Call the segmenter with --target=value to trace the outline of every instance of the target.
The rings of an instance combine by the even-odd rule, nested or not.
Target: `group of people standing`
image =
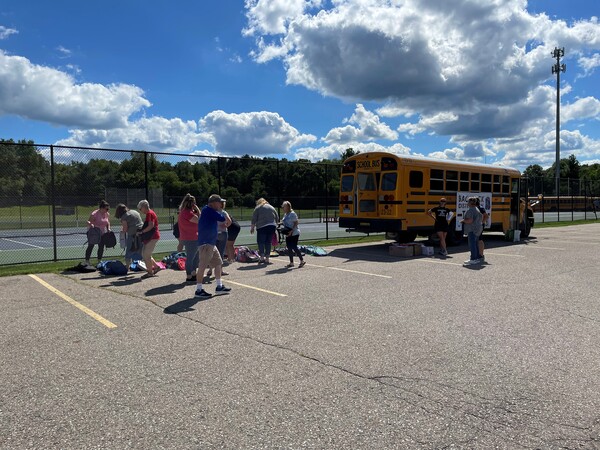
[[[187,282],[196,282],[195,296],[200,298],[213,296],[204,290],[203,282],[205,273],[210,276],[214,273],[216,285],[216,294],[228,293],[231,289],[223,284],[221,277],[228,274],[222,269],[226,260],[229,264],[235,260],[235,241],[241,229],[240,225],[225,211],[226,201],[217,194],[212,194],[203,208],[199,208],[193,195],[188,193],[184,197],[178,209],[177,227],[179,232],[179,249],[184,249],[187,256],[185,268]],[[151,209],[148,200],[141,200],[136,207],[140,211],[131,210],[124,204],[117,205],[115,215],[121,222],[122,232],[125,236],[125,264],[129,267],[134,257],[140,255],[144,262],[146,273],[143,277],[154,277],[161,268],[152,255],[160,236],[157,214]],[[265,199],[259,198],[252,215],[250,230],[251,234],[256,233],[259,255],[259,264],[269,264],[273,240],[278,226],[282,226],[290,261],[286,268],[294,267],[294,255],[300,259],[299,267],[304,266],[305,262],[297,244],[300,236],[299,220],[289,201],[283,202],[284,216],[280,222],[277,210]],[[110,230],[109,204],[103,199],[98,208],[92,212],[88,221],[88,228],[99,227],[103,235]],[[88,265],[94,245],[98,245],[98,262],[103,258],[104,245],[89,243],[85,255]],[[144,221],[141,214],[145,215]]]
[[[468,208],[460,222],[463,224],[463,233],[467,234],[470,252],[470,259],[463,264],[467,266],[478,264],[485,262],[484,251],[484,243],[482,239],[483,230],[488,217],[486,210],[481,206],[479,197],[474,196],[468,198]],[[435,220],[434,230],[438,236],[440,243],[440,255],[444,256],[448,255],[446,243],[446,239],[449,228],[449,223],[455,213],[446,207],[447,202],[446,198],[440,198],[439,206],[429,209],[427,214]]]

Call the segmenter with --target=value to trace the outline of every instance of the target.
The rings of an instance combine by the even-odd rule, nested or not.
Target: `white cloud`
[[[595,68],[600,66],[600,53],[596,53],[588,57],[583,56],[579,58],[578,63],[584,70],[584,74],[581,76],[587,76],[591,74],[595,69]]]
[[[133,85],[119,84],[104,85],[89,83],[78,84],[70,75],[55,69],[33,64],[26,57],[10,56],[0,49],[0,115],[16,115],[29,119],[47,122],[58,125],[80,128],[89,128],[106,129],[125,126],[130,115],[151,104],[144,96],[143,90]]]
[[[376,143],[363,143],[357,142],[350,145],[337,143],[322,147],[317,148],[309,147],[299,148],[295,153],[295,157],[298,159],[304,159],[316,162],[325,159],[334,159],[339,158],[342,153],[348,148],[350,147],[354,150],[362,153],[373,152],[387,152],[402,155],[408,155],[412,153],[409,148],[399,143],[388,146],[386,146]]]
[[[290,20],[297,17],[303,13],[306,9],[319,7],[322,0],[245,0],[245,6],[247,10],[248,26],[243,33],[247,35],[253,35],[258,33],[271,34],[277,34],[284,33]]]
[[[56,49],[60,54],[61,56],[59,57],[63,58],[67,58],[71,56],[72,55],[72,51],[62,46],[58,46]]]
[[[18,34],[18,30],[17,30],[13,28],[8,28],[4,26],[0,25],[0,40],[7,39],[10,35],[14,34]]]
[[[358,125],[358,127],[348,125],[344,127],[335,128],[329,131],[327,135],[323,140],[328,143],[344,143],[362,141],[371,141],[383,139],[388,140],[396,140],[399,135],[387,125],[381,122],[378,116],[371,112],[366,110],[362,104],[357,104],[354,113],[350,118],[345,120],[345,122]]]
[[[578,99],[573,103],[567,104],[561,107],[561,120],[565,123],[574,120],[581,120],[589,118],[596,118],[600,117],[600,101],[593,97],[588,97],[584,98]]]
[[[382,117],[418,117],[396,129],[407,134],[428,133],[449,137],[456,142],[486,142],[484,148],[493,153],[507,142],[543,141],[542,136],[553,129],[554,94],[550,69],[553,62],[551,52],[559,43],[568,50],[564,61],[577,56],[580,69],[587,74],[600,64],[600,25],[595,17],[570,23],[550,19],[546,14],[528,14],[526,0],[458,0],[450,2],[432,2],[428,0],[338,0],[326,3],[320,12],[303,7],[301,2],[291,2],[285,9],[280,2],[272,2],[279,7],[260,14],[256,8],[261,2],[247,2],[250,34],[256,38],[254,57],[259,63],[281,58],[289,84],[300,85],[324,95],[352,101],[380,102],[382,106],[375,111]],[[589,97],[565,104],[565,121],[597,117],[597,98]],[[329,143],[360,137],[360,127],[347,126],[330,131],[326,139]],[[476,154],[461,147],[460,157]],[[569,86],[562,89],[563,96],[569,93]]]
[[[303,134],[286,122],[279,114],[265,111],[234,114],[218,110],[210,113],[200,120],[200,127],[202,131],[212,136],[215,149],[219,154],[228,155],[241,155],[245,154],[262,155],[275,155],[288,153],[291,148],[297,146],[312,142],[316,140],[315,136]]]
[[[106,130],[93,129],[83,130],[70,130],[70,137],[56,142],[56,145],[79,146],[102,148],[127,149],[140,149],[152,151],[166,151],[189,150],[195,148],[199,143],[211,141],[211,137],[198,131],[198,127],[195,121],[184,121],[178,118],[172,119],[167,119],[160,117],[143,118],[127,124],[123,127]]]

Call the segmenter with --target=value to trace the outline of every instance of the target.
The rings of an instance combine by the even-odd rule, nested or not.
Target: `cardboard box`
[[[420,256],[422,253],[422,248],[421,244],[417,243],[416,243],[407,244],[413,248],[413,256]]]
[[[408,257],[412,257],[414,253],[413,246],[403,245],[391,245],[389,248],[389,256]]]

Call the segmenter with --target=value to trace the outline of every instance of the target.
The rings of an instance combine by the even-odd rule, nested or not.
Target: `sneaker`
[[[474,265],[478,263],[478,260],[468,260],[463,262],[463,265],[466,266]]]
[[[480,259],[480,262],[483,263],[485,262],[485,257],[483,254]]]
[[[223,276],[227,276],[230,274],[228,272],[224,271],[223,270],[221,275]]]
[[[202,298],[207,298],[212,297],[212,295],[204,290],[205,289],[195,290],[195,297]]]
[[[222,286],[217,286],[216,289],[215,295],[218,295],[227,293],[231,291],[231,288],[224,286],[226,285],[220,285]]]
[[[306,264],[306,260],[305,262],[304,260],[299,263],[299,268],[304,266]]]
[[[213,276],[212,275],[212,269],[208,269],[207,273],[206,271],[206,276],[209,277]]]
[[[287,268],[292,268],[294,267],[294,263],[290,263],[285,266]]]

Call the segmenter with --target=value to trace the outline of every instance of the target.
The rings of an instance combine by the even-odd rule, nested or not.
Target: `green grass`
[[[0,266],[0,277],[16,275],[21,275],[33,273],[60,273],[67,269],[76,265],[78,261],[72,260],[68,261],[33,263]],[[303,241],[299,244],[306,245],[327,246],[344,245],[360,243],[379,242],[385,240],[385,236],[381,234],[370,236],[356,236],[340,238],[335,238],[327,240],[311,240]],[[585,224],[598,223],[598,220],[578,220],[574,221],[537,223],[533,229],[560,227]],[[155,253],[154,256],[157,261],[161,259],[169,253]]]
[[[32,273],[60,273],[76,265],[79,260],[64,260],[66,261],[35,263],[30,263],[0,266],[0,277],[19,275],[24,275]],[[308,240],[299,242],[302,245],[331,246],[338,245],[342,245],[360,243],[378,242],[386,239],[383,235],[374,235],[372,236],[357,236],[324,240]],[[157,253],[152,256],[158,261],[170,253]],[[121,258],[114,258],[119,259],[124,260]]]
[[[598,223],[598,221],[594,219],[589,219],[585,220],[580,220],[571,221],[551,222],[544,222],[546,223],[538,222],[535,224],[534,229],[546,228],[561,227],[575,225],[587,224]]]

